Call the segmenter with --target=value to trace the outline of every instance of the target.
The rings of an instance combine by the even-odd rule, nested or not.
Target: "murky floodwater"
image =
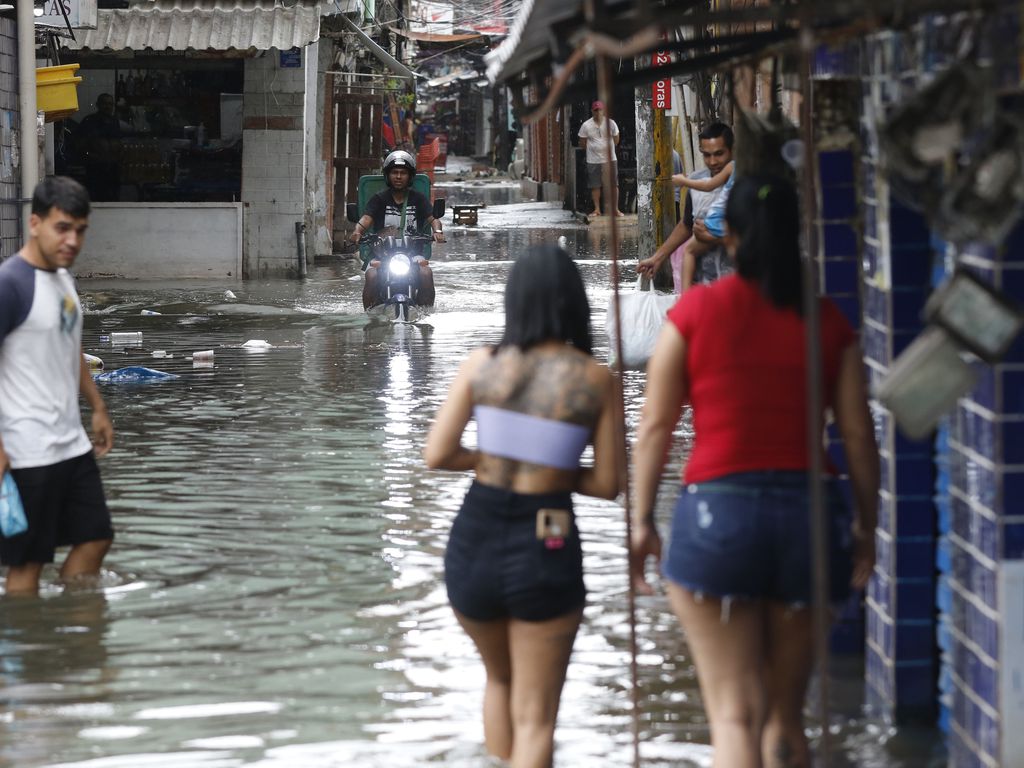
[[[595,310],[600,357],[604,357],[603,314],[609,295],[607,235],[566,225],[556,231],[534,228],[506,232],[449,229],[450,244],[436,254],[437,311],[420,326],[367,325],[359,300],[361,281],[353,263],[316,268],[306,282],[197,283],[82,282],[87,313],[85,347],[112,368],[140,363],[181,376],[160,384],[102,386],[117,428],[117,448],[101,465],[118,533],[101,590],[65,595],[50,585],[41,600],[3,601],[0,616],[0,765],[192,768],[240,766],[487,766],[480,722],[482,667],[445,603],[441,558],[451,522],[470,477],[424,470],[419,454],[430,422],[461,359],[472,347],[497,340],[502,323],[501,294],[510,256],[532,242],[564,235],[582,270]],[[625,766],[631,758],[623,511],[613,503],[581,499],[578,507],[590,599],[569,672],[558,731],[559,766]],[[640,602],[643,753],[648,766],[709,765],[708,733],[690,659],[663,597]],[[859,716],[860,670],[840,672],[834,720],[839,765],[919,767],[941,762],[927,759],[931,735],[899,735]],[[116,351],[98,337],[123,330],[142,330],[144,350]],[[628,418],[635,424],[643,379],[634,373],[627,380]],[[194,369],[186,354],[215,349],[215,367]],[[265,339],[274,349],[256,351],[240,348],[248,339]],[[623,233],[624,252],[635,259],[635,236]],[[671,503],[672,482],[666,482],[662,514]],[[173,357],[155,361],[153,349],[167,350]]]

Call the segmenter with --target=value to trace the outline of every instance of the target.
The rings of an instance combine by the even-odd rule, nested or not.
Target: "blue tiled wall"
[[[859,259],[859,238],[857,212],[857,162],[853,146],[847,148],[819,152],[817,156],[818,178],[821,197],[821,219],[819,227],[821,252],[820,289],[834,300],[855,329],[861,326],[861,311]],[[858,654],[863,652],[865,635],[864,616],[860,596],[855,596],[843,608],[834,626],[831,641],[832,652],[843,654]],[[845,474],[846,466],[841,439],[833,426],[829,431],[829,456],[839,470]],[[818,75],[822,74],[825,64],[848,63],[848,54],[839,55],[834,59],[822,59],[819,51]]]
[[[898,720],[931,720],[936,711],[939,656],[936,641],[936,500],[937,468],[933,443],[907,441],[896,428],[890,413],[878,402],[871,403],[881,455],[881,482],[876,570],[867,596],[867,697],[874,708]],[[865,39],[860,58],[864,106],[860,137],[865,150],[859,160],[863,183],[859,200],[863,225],[864,325],[861,338],[873,386],[882,379],[897,356],[922,330],[921,310],[930,291],[934,257],[928,225],[923,216],[892,195],[878,155],[877,127],[894,101],[915,85],[900,36],[885,32]]]
[[[948,449],[950,526],[947,536],[951,565],[948,579],[950,600],[948,649],[944,649],[943,660],[948,669],[950,717],[950,747],[953,766],[1000,764],[998,679],[1000,671],[1000,635],[1002,624],[996,578],[1002,561],[1024,559],[1024,509],[1018,500],[1024,489],[1024,403],[1019,386],[1024,377],[1024,346],[1018,344],[1004,362],[993,366],[977,363],[978,382],[970,394],[962,399],[949,421]],[[997,286],[1019,302],[1024,300],[1024,226],[1020,226],[1000,248],[976,244],[963,246],[953,253],[957,262]]]

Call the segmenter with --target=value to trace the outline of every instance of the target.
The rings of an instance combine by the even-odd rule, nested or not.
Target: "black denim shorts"
[[[800,471],[768,471],[735,474],[683,487],[674,512],[671,539],[663,567],[664,576],[692,592],[720,598],[743,598],[773,600],[796,606],[809,604],[812,591],[812,562],[807,473]],[[825,512],[828,518],[830,589],[832,602],[844,601],[849,596],[851,569],[851,517],[835,480],[827,480]]]
[[[10,538],[0,537],[0,562],[4,565],[23,565],[30,562],[49,563],[54,561],[56,547],[75,545],[91,541],[112,539],[114,535],[109,511],[105,499],[98,466],[92,451],[52,465],[11,470],[22,500],[28,524],[28,531]]]
[[[545,621],[582,608],[585,602],[580,538],[572,512],[572,498],[570,493],[520,494],[474,482],[467,494],[452,528],[445,556],[445,579],[449,601],[454,609],[468,618],[481,621],[512,618],[528,621]],[[573,522],[559,547],[536,537],[536,516],[539,509],[558,509],[568,511]]]

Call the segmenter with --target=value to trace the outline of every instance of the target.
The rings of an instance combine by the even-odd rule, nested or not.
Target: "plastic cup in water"
[[[110,335],[112,345],[130,345],[137,346],[142,344],[143,338],[142,332],[115,332]]]
[[[192,355],[193,362],[212,362],[215,356],[213,350],[196,351]]]

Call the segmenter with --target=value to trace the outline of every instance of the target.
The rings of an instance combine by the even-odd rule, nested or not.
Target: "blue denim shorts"
[[[807,474],[802,471],[769,471],[732,474],[708,482],[685,485],[675,507],[671,538],[662,571],[667,578],[695,593],[721,598],[763,599],[801,606],[810,602],[812,593],[812,561]],[[851,570],[851,518],[836,481],[826,480],[826,511],[829,521],[830,589],[832,602],[844,601],[849,595]]]

